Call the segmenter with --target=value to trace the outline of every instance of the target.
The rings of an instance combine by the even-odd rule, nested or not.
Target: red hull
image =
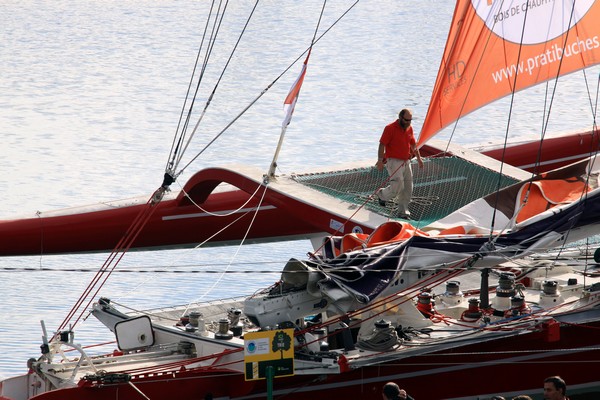
[[[132,247],[136,249],[154,249],[193,246],[210,240],[210,245],[227,245],[238,243],[247,234],[246,243],[305,238],[324,232],[335,233],[329,226],[332,214],[270,189],[266,193],[259,212],[255,215],[254,210],[258,205],[259,195],[253,196],[259,184],[246,176],[224,169],[213,168],[199,171],[186,183],[184,190],[202,210],[181,193],[177,198],[160,202]],[[104,251],[112,250],[137,216],[147,205],[140,204],[131,206],[110,208],[99,211],[25,219],[0,221],[0,255],[5,256]],[[235,186],[239,190],[217,193],[211,193],[222,181]],[[374,227],[361,225],[365,232],[370,232]],[[247,230],[253,217],[252,229]],[[311,214],[310,220],[304,217]]]
[[[382,385],[388,381],[396,381],[417,399],[444,399],[494,394],[541,393],[544,378],[553,375],[561,375],[568,384],[570,394],[585,391],[589,392],[600,386],[600,377],[596,370],[600,357],[596,334],[600,323],[586,326],[563,325],[560,331],[560,340],[553,331],[543,331],[466,346],[434,355],[415,357],[358,369],[337,375],[297,376],[290,378],[276,378],[274,382],[274,398],[324,400],[343,398],[380,399]],[[265,399],[266,393],[264,381],[245,382],[241,374],[230,375],[225,371],[201,372],[187,371],[135,379],[131,382],[148,397],[154,400],[169,400],[193,395],[198,399],[226,397],[233,399]],[[92,385],[47,393],[34,398],[38,400],[104,400],[120,398],[137,398],[138,394],[127,383],[98,387]]]
[[[530,172],[541,173],[565,166],[592,155],[600,150],[600,143],[598,135],[598,131],[589,131],[545,139],[541,144],[537,141],[524,143],[519,143],[507,146],[506,150],[499,148],[483,150],[480,153],[498,160],[503,160],[508,164],[525,170]]]

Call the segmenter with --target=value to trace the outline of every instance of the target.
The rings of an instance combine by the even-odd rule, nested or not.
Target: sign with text
[[[281,330],[264,331],[247,333],[244,336],[244,343],[245,380],[253,380],[266,379],[266,370],[269,366],[273,367],[273,377],[294,375],[294,347],[293,345],[294,329],[279,329]]]

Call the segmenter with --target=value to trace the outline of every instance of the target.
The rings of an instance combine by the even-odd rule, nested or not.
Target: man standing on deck
[[[412,118],[412,112],[408,109],[402,109],[399,114],[399,118],[385,127],[379,142],[378,155],[378,160],[376,166],[379,171],[382,171],[385,165],[390,177],[388,186],[384,188],[377,194],[380,205],[385,207],[387,201],[391,201],[395,198],[398,205],[397,216],[401,218],[410,218],[410,212],[408,208],[412,195],[413,189],[413,180],[410,159],[416,155],[419,167],[423,168],[423,163],[419,151],[416,146],[416,142],[411,124]]]

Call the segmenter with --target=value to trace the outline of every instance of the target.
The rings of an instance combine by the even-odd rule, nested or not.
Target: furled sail
[[[485,0],[458,0],[426,118],[418,142],[419,147],[442,129],[469,113],[512,92],[518,91],[544,81],[600,63],[600,1],[588,0],[527,0],[507,1]]]

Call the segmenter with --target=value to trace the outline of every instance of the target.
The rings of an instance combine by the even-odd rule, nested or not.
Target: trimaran
[[[496,394],[535,393],[546,375],[563,375],[573,393],[597,390],[600,380],[592,365],[600,355],[600,277],[597,263],[561,263],[563,251],[544,253],[600,233],[600,166],[595,157],[598,143],[596,126],[586,132],[533,142],[479,152],[437,142],[431,137],[465,115],[501,97],[600,63],[600,3],[593,1],[533,1],[507,2],[458,0],[428,112],[418,143],[427,160],[424,170],[415,170],[416,200],[410,205],[414,221],[394,218],[372,198],[387,178],[365,164],[347,170],[284,176],[244,169],[210,168],[197,172],[178,194],[166,191],[175,176],[170,162],[163,185],[146,201],[135,199],[100,207],[51,212],[37,217],[0,222],[1,254],[8,255],[114,250],[101,271],[110,271],[127,250],[190,246],[209,240],[218,245],[239,242],[241,231],[223,230],[215,236],[210,235],[240,218],[254,221],[249,242],[310,238],[315,247],[305,260],[291,258],[283,268],[280,281],[250,297],[129,313],[122,312],[107,298],[89,299],[93,315],[116,334],[117,348],[109,354],[94,355],[74,341],[77,313],[88,308],[84,295],[54,335],[45,333],[41,357],[30,360],[28,373],[0,382],[0,399],[159,399],[191,397],[203,399],[246,399],[270,397],[292,399],[344,397],[380,398],[380,387],[389,380],[400,381],[415,398],[488,398]],[[225,220],[204,220],[198,230],[199,215],[240,209]],[[299,78],[286,101],[291,106],[283,130],[289,121],[303,80]],[[492,72],[502,69],[516,71],[509,80],[494,81]],[[161,235],[167,225],[178,225],[182,236]],[[96,278],[87,294],[95,295]],[[216,189],[224,183],[231,185],[225,190]]]

